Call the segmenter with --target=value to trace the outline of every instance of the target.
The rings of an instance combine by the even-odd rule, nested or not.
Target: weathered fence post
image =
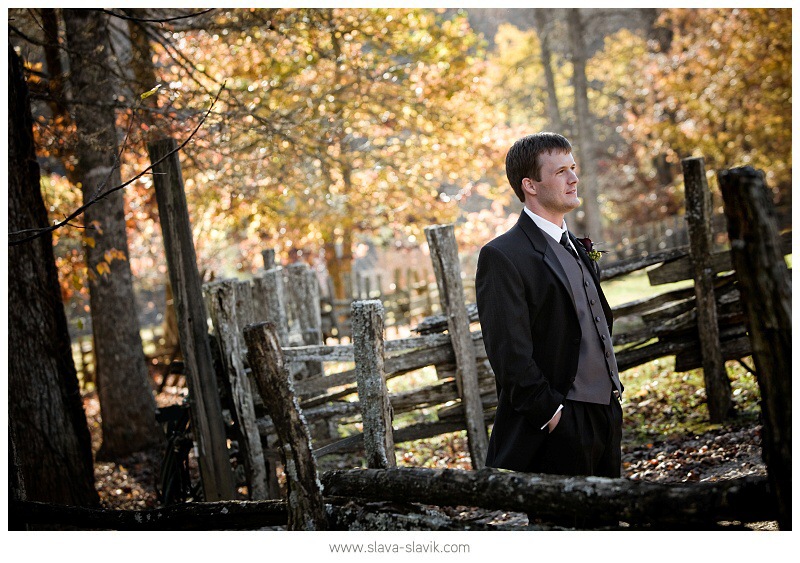
[[[315,459],[312,452],[309,432],[299,407],[292,379],[285,366],[282,350],[275,327],[271,323],[263,322],[245,327],[244,335],[248,350],[248,357],[263,401],[272,419],[281,444],[280,451],[286,474],[288,495],[288,529],[293,530],[324,530],[328,527],[321,485],[318,479]]]
[[[289,294],[292,301],[292,307],[297,317],[296,320],[299,326],[304,344],[309,345],[317,345],[322,344],[320,297],[319,285],[315,274],[306,263],[300,262],[287,266],[289,285]],[[304,377],[314,376],[323,374],[323,362],[306,362],[306,373]]]
[[[259,320],[266,320],[264,319],[255,319],[254,300],[253,289],[249,280],[236,280],[234,283],[235,307],[237,324],[241,335],[243,331],[244,327]]]
[[[275,324],[281,346],[289,346],[289,334],[284,287],[283,267],[277,267],[262,272],[253,279],[253,285],[254,313],[256,322],[267,321]]]
[[[488,441],[479,386],[475,351],[469,327],[469,317],[465,303],[457,245],[453,224],[426,227],[425,232],[436,277],[442,312],[447,316],[449,332],[456,359],[459,395],[464,405],[469,447],[473,469],[483,469],[488,449]]]
[[[732,253],[732,261],[736,271],[741,299],[751,343],[761,397],[762,416],[764,423],[762,447],[772,490],[777,497],[780,529],[791,530],[791,442],[792,428],[791,405],[792,350],[791,305],[791,279],[782,252],[774,206],[762,172],[749,167],[720,171],[719,176]]]
[[[241,309],[237,304],[237,298],[244,282],[238,282],[234,280],[223,280],[205,285],[210,307],[211,317],[220,346],[224,369],[229,380],[236,418],[241,426],[242,449],[245,454],[250,496],[251,500],[261,500],[269,498],[267,469],[256,420],[252,389],[243,364],[246,350],[240,331],[239,313]]]
[[[358,394],[362,415],[364,443],[368,468],[383,469],[396,466],[392,425],[393,414],[385,381],[383,332],[384,326],[384,309],[380,300],[354,301],[351,306],[351,316],[352,336]]]
[[[276,252],[274,248],[270,248],[261,251],[263,262],[263,270],[268,270],[272,269],[276,267]]]
[[[153,167],[153,178],[171,285],[174,295],[182,353],[184,360],[189,390],[193,429],[199,452],[199,463],[205,497],[209,501],[234,499],[234,482],[227,447],[224,424],[207,330],[207,320],[188,211],[177,151],[166,157],[177,148],[177,143],[171,138],[148,143],[148,150]]]
[[[721,348],[717,315],[714,285],[715,272],[712,264],[711,195],[706,178],[704,160],[700,158],[683,158],[682,163],[684,178],[686,205],[685,217],[687,224],[690,243],[689,248],[693,273],[697,315],[697,326],[702,357],[703,371],[710,422],[722,422],[733,413],[730,382],[726,370]]]

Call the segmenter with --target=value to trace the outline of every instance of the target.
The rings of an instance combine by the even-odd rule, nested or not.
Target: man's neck
[[[546,220],[560,228],[563,228],[565,214],[550,213],[542,209],[535,208],[531,206],[526,204],[526,208],[531,212],[536,215]]]

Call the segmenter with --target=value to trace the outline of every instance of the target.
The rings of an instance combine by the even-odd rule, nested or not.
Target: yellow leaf
[[[148,91],[141,94],[140,96],[142,100],[146,99],[154,94],[160,89],[161,85],[162,84],[159,84],[155,86],[155,87]]]
[[[98,273],[102,275],[109,274],[111,273],[111,270],[109,264],[103,261],[102,261],[97,264],[96,269]]]
[[[94,248],[96,244],[94,238],[86,236],[85,237],[84,235],[83,240],[84,243],[92,248]]]

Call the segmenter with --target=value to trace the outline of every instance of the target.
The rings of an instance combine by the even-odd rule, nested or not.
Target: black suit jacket
[[[480,251],[476,276],[476,291],[478,311],[488,358],[496,377],[498,404],[485,465],[520,471],[527,471],[548,430],[542,429],[563,402],[576,376],[581,330],[566,273],[546,240],[546,235],[523,210],[517,224],[507,232],[486,244]],[[600,286],[596,264],[592,262],[582,244],[570,233],[573,244],[594,278],[609,327],[611,332],[612,313]]]

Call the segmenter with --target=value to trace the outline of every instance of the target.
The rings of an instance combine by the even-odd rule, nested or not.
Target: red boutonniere
[[[594,244],[590,238],[585,237],[576,239],[582,244],[586,251],[590,259],[595,262],[599,261],[605,251],[595,249]]]

